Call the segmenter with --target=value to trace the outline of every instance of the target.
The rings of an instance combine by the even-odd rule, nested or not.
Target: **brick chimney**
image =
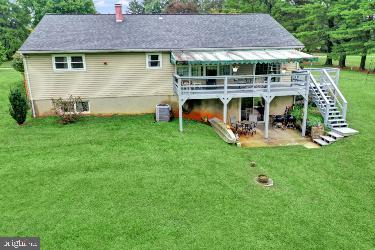
[[[124,18],[122,11],[122,5],[121,3],[117,3],[116,5],[115,3],[115,10],[116,22],[123,22]]]

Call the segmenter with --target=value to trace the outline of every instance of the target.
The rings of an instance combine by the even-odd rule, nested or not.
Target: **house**
[[[180,117],[180,128],[182,132],[182,113],[191,118],[200,119],[205,116],[209,117],[216,116],[227,122],[231,118],[241,121],[248,112],[256,113],[259,121],[264,121],[267,139],[269,119],[271,114],[283,114],[286,106],[292,105],[296,98],[301,95],[307,109],[307,99],[312,90],[316,91],[316,98],[326,119],[331,119],[332,112],[324,112],[329,106],[327,98],[322,100],[320,84],[315,83],[311,72],[295,72],[299,67],[299,62],[316,60],[316,58],[301,51],[304,46],[268,14],[209,15],[122,15],[122,5],[115,4],[115,15],[46,15],[18,51],[24,56],[25,74],[34,117],[51,115],[52,98],[67,98],[72,95],[81,97],[84,101],[75,107],[78,111],[91,114],[134,114],[155,112],[155,105],[161,103],[169,103],[176,115]],[[325,71],[321,71],[322,79],[328,79],[330,85],[336,80]],[[332,124],[346,126],[344,119]],[[340,111],[343,116],[346,111],[346,105]],[[302,133],[306,127],[306,111]]]

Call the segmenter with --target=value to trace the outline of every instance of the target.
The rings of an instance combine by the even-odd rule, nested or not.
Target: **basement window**
[[[53,55],[53,67],[55,71],[84,71],[85,69],[85,59],[84,55]]]
[[[67,102],[63,102],[62,105],[61,110],[66,113],[73,113],[73,111],[76,113],[88,113],[90,112],[90,108],[89,101],[81,101],[73,102],[65,101]]]
[[[161,69],[162,67],[162,55],[160,54],[156,54],[152,53],[154,54],[147,54],[146,57],[147,58],[146,63],[147,68],[152,69]]]
[[[89,102],[87,101],[79,101],[81,102],[76,102],[75,104],[75,108],[76,112],[82,113],[86,113],[90,112]]]

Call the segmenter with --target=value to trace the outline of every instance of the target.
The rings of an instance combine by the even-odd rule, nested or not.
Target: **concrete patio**
[[[253,135],[244,136],[244,135],[240,136],[241,147],[265,147],[286,146],[301,145],[307,148],[319,148],[319,146],[311,141],[310,137],[302,137],[300,131],[296,129],[288,129],[274,128],[270,125],[269,132],[269,138],[264,140],[264,124],[258,124],[257,133]]]

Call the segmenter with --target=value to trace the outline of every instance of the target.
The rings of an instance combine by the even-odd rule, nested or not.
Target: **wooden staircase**
[[[346,120],[347,102],[345,98],[342,94],[337,85],[338,83],[338,69],[309,69],[310,73],[310,94],[313,101],[316,105],[324,118],[324,125],[332,130],[318,139],[314,139],[314,142],[322,146],[326,146],[346,136],[350,136],[359,132],[349,127]],[[329,71],[333,71],[336,73],[335,82]]]
[[[316,143],[321,146],[326,146],[335,142],[340,139],[344,138],[345,137],[337,133],[330,131],[329,133],[328,131],[326,135],[321,135],[320,138],[312,140]]]

